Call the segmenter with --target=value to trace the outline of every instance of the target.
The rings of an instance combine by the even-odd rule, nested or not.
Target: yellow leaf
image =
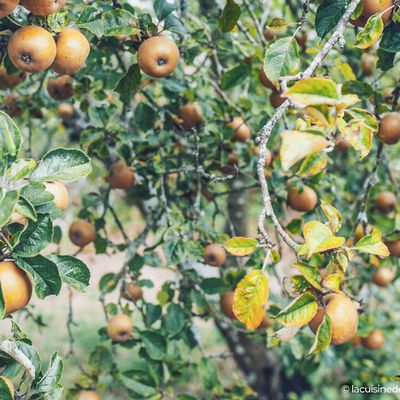
[[[313,119],[313,122],[317,122],[321,125],[327,128],[330,127],[330,121],[328,121],[329,116],[328,116],[322,111],[326,111],[320,109],[316,107],[308,106],[304,111],[305,114]]]
[[[247,329],[252,330],[256,329],[261,323],[265,314],[265,307],[268,299],[269,289],[268,281],[264,273],[260,270],[254,270],[246,275],[239,283],[235,291],[233,309],[234,314],[239,321],[246,325]]]
[[[323,281],[323,286],[327,288],[336,292],[340,292],[340,287],[344,277],[341,273],[335,273],[328,275]]]
[[[339,109],[352,105],[358,102],[359,100],[358,96],[354,95],[342,95],[341,93],[340,86],[330,78],[324,78],[318,77],[316,78],[309,78],[303,79],[297,82],[284,93],[284,96],[287,97],[296,103],[305,106],[325,104],[330,106],[334,106]]]
[[[381,263],[379,259],[379,258],[374,255],[371,255],[369,259],[369,264],[376,267],[376,268],[380,267]]]
[[[303,233],[306,243],[307,252],[308,252],[307,256],[310,257],[315,253],[319,253],[324,252],[328,250],[335,249],[343,245],[345,241],[345,237],[338,237],[334,236],[334,235],[329,227],[317,221],[312,221],[305,224],[303,229]]]
[[[282,144],[280,152],[282,167],[287,172],[294,164],[311,154],[323,150],[329,145],[329,141],[322,136],[300,131],[288,131],[282,133]]]
[[[257,248],[258,244],[257,240],[251,238],[241,237],[234,237],[225,242],[224,245],[225,249],[230,253],[235,256],[246,256],[250,254]]]
[[[333,71],[331,76],[337,81],[343,83],[357,79],[350,65],[346,63],[343,63],[333,67]]]
[[[382,241],[382,237],[380,231],[375,228],[371,234],[364,237],[358,241],[356,245],[353,249],[358,251],[367,253],[384,257],[390,256],[389,250],[386,245]]]
[[[341,227],[342,223],[342,217],[340,213],[337,209],[327,202],[323,200],[321,200],[321,207],[329,222],[328,224],[333,233],[335,233],[339,231]]]

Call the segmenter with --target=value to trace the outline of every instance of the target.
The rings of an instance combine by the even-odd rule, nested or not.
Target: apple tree
[[[398,0],[268,0],[85,1],[0,1],[1,100],[0,129],[1,208],[0,314],[11,321],[10,332],[1,332],[1,399],[167,399],[326,399],[347,398],[340,386],[396,386],[397,377],[399,305],[397,300],[400,250],[399,188],[400,94],[400,4]],[[28,304],[33,290],[39,299],[59,294],[62,284],[70,286],[70,312],[64,335],[79,368],[74,383],[62,387],[63,357],[55,352],[45,369],[33,340],[15,320],[17,314],[43,323]],[[89,246],[98,255],[123,255],[124,261],[99,279],[98,295],[105,318],[96,343],[83,358],[74,353],[73,290],[84,291],[89,284],[92,267],[81,262],[80,253]],[[223,339],[225,351],[212,355],[205,346],[204,324]],[[154,292],[160,269],[171,273],[157,292],[156,300],[149,301],[147,293]],[[79,200],[68,203],[68,190],[79,184]],[[75,217],[67,232],[62,229],[65,213]],[[65,255],[62,244],[69,240],[77,250]],[[221,367],[227,358],[233,369],[224,374]],[[131,211],[127,219],[120,210],[125,206]],[[124,356],[131,360],[128,367],[120,361]],[[153,280],[143,271],[150,266]]]

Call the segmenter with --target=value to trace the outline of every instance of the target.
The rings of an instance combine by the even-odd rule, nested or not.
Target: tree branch
[[[285,231],[281,225],[273,209],[267,180],[264,172],[267,144],[273,128],[283,116],[286,111],[291,105],[291,100],[286,100],[276,111],[274,115],[260,131],[257,139],[259,143],[260,152],[257,171],[261,186],[264,207],[260,214],[258,224],[258,228],[263,240],[270,245],[273,243],[266,232],[264,225],[265,217],[269,216],[279,234],[282,238],[293,250],[297,251],[299,244],[292,239]],[[313,76],[315,72],[325,58],[337,42],[343,38],[343,33],[350,18],[360,0],[351,0],[348,6],[331,37],[309,65],[307,69],[301,74],[301,78],[307,78]]]

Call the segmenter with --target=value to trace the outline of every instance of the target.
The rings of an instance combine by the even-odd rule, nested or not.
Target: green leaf
[[[322,290],[321,283],[321,274],[318,268],[316,267],[303,262],[299,262],[294,264],[294,267],[300,271],[303,275],[306,280],[314,287],[319,290]]]
[[[218,26],[222,32],[226,33],[231,31],[235,26],[239,19],[241,14],[241,10],[240,6],[236,4],[234,0],[227,0],[226,6],[225,6],[219,19],[218,20]]]
[[[30,181],[49,181],[53,180],[62,181],[73,181],[81,177],[88,175],[91,171],[90,159],[82,151],[75,149],[67,149],[59,148],[48,152],[39,163],[30,176]]]
[[[15,123],[7,114],[0,110],[0,160],[7,156],[15,156],[18,154],[22,141],[21,137],[21,133],[18,127]]]
[[[204,278],[201,283],[200,286],[203,291],[207,294],[220,294],[226,291],[226,286],[224,282],[221,278],[212,277],[210,278]]]
[[[142,331],[140,334],[142,340],[145,348],[150,358],[154,360],[161,360],[165,357],[166,353],[167,345],[165,337],[159,333],[150,331]]]
[[[245,324],[247,329],[252,330],[257,328],[261,323],[265,314],[265,307],[268,300],[269,288],[268,280],[262,270],[257,269],[249,273],[240,281],[235,290],[234,301],[232,308],[237,319],[244,324]]]
[[[19,196],[18,201],[15,208],[15,211],[31,220],[36,221],[37,219],[37,214],[35,209],[31,203],[25,198],[23,196]]]
[[[328,220],[328,225],[331,230],[333,233],[337,233],[340,229],[342,225],[342,218],[341,214],[337,209],[327,202],[323,200],[321,200],[321,207],[324,213]]]
[[[51,243],[52,239],[53,231],[53,227],[52,222],[50,218],[47,214],[40,214],[36,221],[29,221],[28,225],[22,233],[20,237],[19,243],[15,246],[13,250],[13,254],[23,257],[30,257],[35,256],[43,250]]]
[[[197,398],[193,396],[186,394],[180,394],[177,396],[177,400],[197,400]]]
[[[9,222],[16,205],[18,198],[18,191],[14,190],[6,192],[4,189],[1,189],[0,196],[0,227],[2,227]]]
[[[372,233],[362,238],[358,241],[353,249],[358,251],[375,255],[386,257],[390,255],[389,249],[387,247],[382,241],[382,237],[380,231],[375,228]]]
[[[380,48],[377,51],[378,58],[377,67],[383,71],[386,71],[390,69],[394,66],[394,61],[396,54],[397,53],[388,52]]]
[[[163,325],[168,333],[172,336],[179,334],[183,330],[185,323],[185,316],[183,311],[181,307],[177,304],[171,304],[168,306],[167,313],[163,320]]]
[[[206,390],[213,390],[217,386],[218,382],[218,372],[215,363],[212,362],[212,360],[206,358],[202,358],[198,364],[198,373],[203,385]]]
[[[49,203],[54,199],[53,195],[46,191],[46,187],[41,183],[31,183],[21,188],[20,195],[28,201],[34,206],[36,207],[44,204]]]
[[[400,23],[390,23],[385,29],[382,38],[380,42],[380,50],[382,50],[391,53],[395,53],[400,52]]]
[[[164,24],[164,29],[168,30],[168,31],[177,33],[183,35],[187,33],[187,30],[183,24],[181,19],[180,19],[173,14],[171,14],[165,19]]]
[[[33,381],[38,377],[41,372],[41,365],[42,365],[40,357],[35,348],[34,348],[29,344],[23,341],[18,341],[4,340],[0,342],[0,351],[4,352],[14,359],[19,364],[24,368],[29,375],[32,381]]]
[[[154,323],[160,319],[162,312],[162,307],[159,305],[155,305],[150,303],[146,303],[145,308],[145,323],[147,327],[149,327],[154,324]]]
[[[302,294],[291,302],[288,306],[279,312],[275,317],[276,320],[286,326],[295,326],[300,327],[305,325],[313,319],[318,310],[318,303],[314,294],[310,292],[307,292]]]
[[[113,357],[110,350],[104,346],[98,345],[95,349],[90,355],[89,360],[89,364],[93,369],[97,369],[102,371],[102,373],[108,373],[112,371],[113,367]]]
[[[89,284],[90,278],[90,272],[86,265],[80,260],[72,256],[64,255],[50,255],[46,257],[51,261],[57,266],[61,280],[68,285],[81,292],[84,292]]]
[[[63,384],[58,384],[54,386],[50,389],[50,390],[41,396],[38,400],[62,400],[65,398],[64,395],[64,389],[62,385]]]
[[[304,250],[306,256],[309,258],[314,254],[324,252],[330,250],[335,249],[343,245],[345,241],[345,237],[336,237],[328,226],[325,225],[318,221],[310,221],[304,225],[303,230],[303,234],[306,242],[304,247],[301,246],[300,252],[299,256],[302,255]]]
[[[136,34],[139,30],[136,24],[137,20],[133,14],[126,10],[122,9],[114,9],[114,10],[103,13],[101,20],[102,20],[103,36],[118,36],[122,35],[129,36]]]
[[[142,383],[125,375],[126,374],[119,374],[119,379],[123,384],[126,388],[133,392],[142,398],[149,398],[149,397],[157,394],[157,393],[156,389],[148,385]]]
[[[42,378],[35,387],[35,391],[38,393],[46,393],[51,391],[60,381],[63,371],[63,361],[60,356],[58,352],[57,352],[52,355],[48,369]]]
[[[68,26],[68,11],[64,10],[65,11],[59,11],[48,16],[47,15],[46,21],[48,25],[51,29],[51,31],[58,33],[60,32]]]
[[[332,335],[332,328],[331,321],[329,315],[325,312],[323,320],[319,326],[317,330],[315,338],[313,344],[308,353],[307,356],[308,357],[315,353],[325,350],[329,345],[331,341]]]
[[[128,262],[129,271],[133,272],[137,272],[141,270],[141,269],[144,265],[144,257],[138,254],[135,254]]]
[[[300,64],[299,53],[299,46],[295,38],[290,36],[276,40],[268,47],[265,54],[263,68],[268,79],[277,87],[279,87],[279,78],[285,76],[291,75],[295,73]]]
[[[11,394],[9,389],[6,383],[3,379],[0,379],[0,398],[3,400],[13,400],[12,394]]]
[[[243,63],[240,65],[223,73],[222,77],[221,88],[224,90],[228,90],[243,83],[251,74],[251,67]]]
[[[0,320],[2,320],[5,316],[5,309],[6,311],[5,301],[1,286],[1,281],[0,284]]]
[[[138,64],[133,64],[129,69],[125,76],[120,80],[114,90],[122,96],[122,97],[131,96],[134,94],[140,85],[141,81],[141,72]]]
[[[224,245],[225,249],[230,253],[235,256],[246,256],[254,252],[258,245],[258,241],[254,239],[250,238],[242,237],[234,237],[225,242]]]
[[[36,165],[36,164],[35,160],[31,159],[19,159],[14,162],[13,162],[8,170],[8,175],[11,181],[15,182],[24,178],[31,173],[31,172]]]
[[[171,2],[167,2],[166,0],[155,0],[153,6],[156,15],[159,21],[162,21],[167,18],[167,16],[171,14],[172,12],[176,10],[176,6],[175,1]]]
[[[298,219],[293,219],[286,227],[291,233],[296,234],[300,234],[302,230],[301,231],[302,223],[303,223],[302,219],[296,218]]]
[[[348,94],[354,94],[363,99],[369,98],[373,93],[373,89],[372,88],[368,83],[356,80],[352,80],[345,82],[342,86],[341,92],[345,95]]]
[[[347,4],[346,0],[324,0],[319,6],[317,10],[315,25],[316,25],[316,31],[319,37],[322,39],[334,28],[336,27],[345,10]]]
[[[77,19],[76,24],[78,28],[88,30],[98,38],[102,37],[104,33],[104,25],[101,19],[101,14],[96,7],[91,6],[87,6],[80,10],[78,21]]]
[[[58,270],[56,265],[48,259],[39,255],[39,256],[27,258],[22,258],[16,257],[15,261],[18,266],[29,273],[33,278],[35,288],[35,292],[39,299],[42,299],[50,295],[58,295],[61,288],[61,281]]]
[[[379,39],[383,32],[384,26],[382,19],[381,14],[377,13],[379,14],[372,15],[368,20],[363,30],[362,30],[357,34],[356,39],[355,47],[363,49],[367,48],[371,46]]]
[[[331,143],[322,136],[305,132],[297,131],[286,131],[281,134],[282,140],[282,144],[280,150],[281,161],[283,170],[287,171],[299,161],[311,154],[317,152],[319,152],[327,147]]]

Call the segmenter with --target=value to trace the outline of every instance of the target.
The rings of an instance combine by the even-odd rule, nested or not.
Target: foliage
[[[31,277],[37,298],[60,294],[62,283],[83,293],[90,282],[89,268],[78,258],[82,249],[63,253],[65,216],[45,183],[78,181],[79,200],[67,211],[95,227],[93,246],[96,255],[123,254],[126,261],[101,277],[98,290],[105,317],[96,346],[80,364],[74,385],[64,390],[61,381],[63,362],[59,353],[54,353],[46,370],[31,340],[14,321],[14,315],[5,315],[6,300],[0,284],[0,315],[11,320],[11,330],[0,339],[2,374],[18,382],[17,395],[25,399],[73,399],[83,390],[94,390],[112,398],[187,399],[197,398],[252,399],[266,394],[257,386],[265,377],[249,379],[222,376],[214,359],[205,352],[195,324],[200,319],[214,322],[221,336],[230,343],[229,331],[263,348],[262,358],[271,353],[279,357],[285,382],[302,381],[296,398],[338,398],[338,382],[358,384],[385,383],[393,376],[390,344],[375,354],[364,349],[330,345],[335,322],[325,313],[314,336],[305,327],[325,305],[326,294],[341,293],[355,301],[361,315],[357,336],[365,338],[373,329],[382,328],[389,343],[400,314],[392,299],[398,280],[379,290],[371,281],[377,269],[387,267],[399,275],[399,261],[390,244],[400,239],[400,220],[396,203],[388,213],[380,212],[373,199],[384,190],[398,194],[399,148],[381,142],[380,122],[384,114],[397,111],[400,92],[399,74],[400,28],[398,5],[393,6],[391,20],[385,25],[381,12],[369,16],[364,27],[353,29],[348,23],[325,54],[321,47],[330,44],[353,1],[294,2],[274,0],[271,10],[256,2],[227,0],[221,9],[205,0],[181,1],[148,0],[146,12],[127,1],[69,1],[65,7],[48,16],[34,16],[21,6],[1,20],[2,73],[22,77],[19,85],[1,89],[3,109],[0,113],[0,224],[1,260],[11,259]],[[30,24],[42,26],[54,36],[71,24],[85,35],[92,49],[84,67],[72,77],[73,96],[61,104],[50,95],[45,86],[56,74],[50,69],[28,76],[15,68],[4,44],[18,28]],[[158,80],[144,74],[137,55],[142,43],[151,37],[171,37],[180,49],[180,62],[174,72]],[[288,196],[290,187],[298,188],[300,197],[306,185],[315,189],[319,205],[306,213],[293,212]],[[153,303],[129,290],[132,285],[141,293],[154,288],[154,282],[143,276],[146,267],[170,270],[175,277],[164,281]],[[135,323],[126,338],[110,340],[110,320],[124,313]],[[131,227],[138,221],[121,216],[122,203],[140,211],[143,230],[133,233]],[[112,183],[114,166],[122,166],[117,175],[130,177],[123,193]],[[200,108],[198,120],[189,125],[182,107],[194,103]],[[271,91],[291,107],[284,117],[285,104],[277,110],[265,100]],[[19,313],[42,325],[36,309],[29,307]],[[73,355],[74,325],[71,307],[67,328]],[[140,362],[128,367],[120,365],[121,352]],[[250,212],[262,210],[256,235]],[[0,379],[0,398],[11,399],[11,392]],[[235,203],[245,217],[238,221],[232,205],[239,193],[241,199]],[[244,355],[230,346],[241,369]],[[340,360],[343,366],[338,379],[332,369]],[[217,244],[210,260],[205,253],[209,244]],[[241,128],[252,130],[250,139],[238,135]],[[240,127],[232,129],[233,117],[243,118]],[[64,115],[61,108],[72,105],[72,115]],[[351,18],[356,20],[363,11],[358,7]],[[232,304],[222,304],[234,291]],[[258,373],[244,369],[245,378]],[[281,265],[287,267],[281,284]],[[271,85],[261,84],[263,73]],[[349,147],[340,152],[341,140]],[[265,126],[273,121],[272,133]],[[250,346],[243,351],[251,357]],[[188,376],[196,378],[187,385]]]

